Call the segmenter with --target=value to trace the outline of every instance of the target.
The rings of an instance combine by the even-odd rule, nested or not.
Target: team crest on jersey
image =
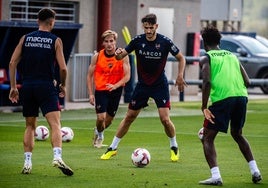
[[[160,49],[160,44],[155,44],[155,48],[158,49]]]
[[[111,68],[113,67],[113,63],[108,63],[108,67]]]
[[[142,46],[143,49],[145,47],[145,43],[143,43]]]

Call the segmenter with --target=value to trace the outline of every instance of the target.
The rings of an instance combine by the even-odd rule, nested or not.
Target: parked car
[[[220,48],[223,49],[228,50],[234,53],[238,58],[245,69],[249,77],[249,78],[254,79],[268,79],[268,48],[261,43],[257,40],[251,37],[240,35],[222,35],[221,43],[220,44]],[[263,92],[263,93],[268,94],[268,84],[264,84],[260,86],[260,87]],[[204,55],[204,50],[203,45],[201,39],[201,45],[200,55]]]
[[[259,35],[258,36],[257,34],[256,39],[263,44],[268,48],[268,39]]]

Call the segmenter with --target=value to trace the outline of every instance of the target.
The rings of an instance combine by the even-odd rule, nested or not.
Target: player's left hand
[[[181,92],[185,91],[184,90],[185,85],[187,88],[187,85],[185,81],[182,77],[178,76],[176,80],[175,86],[178,86],[178,90]]]
[[[60,91],[59,96],[61,98],[65,97],[66,91],[66,87],[61,85],[60,83],[59,87]]]
[[[106,83],[106,88],[110,91],[116,90],[117,89],[115,85],[113,84],[108,83],[107,85]]]

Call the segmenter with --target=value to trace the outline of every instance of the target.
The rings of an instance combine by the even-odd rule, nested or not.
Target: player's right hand
[[[123,51],[123,49],[121,48],[117,48],[115,52],[115,54],[116,56],[121,54]]]
[[[94,106],[95,104],[95,99],[94,95],[90,95],[89,98],[89,103]]]
[[[9,98],[12,103],[17,103],[19,99],[19,93],[17,88],[13,89],[12,87],[9,94]]]

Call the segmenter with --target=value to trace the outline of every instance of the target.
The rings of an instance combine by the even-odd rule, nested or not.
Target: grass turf
[[[74,169],[74,176],[68,177],[62,174],[60,170],[53,168],[51,163],[53,154],[49,140],[36,142],[33,154],[33,167],[32,174],[28,175],[23,175],[20,173],[23,165],[23,147],[22,143],[24,127],[24,120],[20,113],[0,113],[0,187],[55,187],[59,188],[64,187],[132,187],[208,187],[206,186],[198,185],[198,181],[208,178],[211,175],[204,157],[201,144],[197,136],[197,132],[201,127],[203,119],[200,109],[200,102],[179,102],[173,103],[170,113],[177,130],[177,138],[180,148],[180,161],[176,163],[170,162],[170,157],[169,142],[160,123],[155,106],[152,102],[149,107],[143,110],[140,115],[131,127],[128,133],[121,141],[118,150],[118,154],[110,160],[104,161],[99,159],[102,154],[106,151],[106,148],[98,149],[92,147],[91,142],[95,120],[95,113],[93,109],[62,111],[62,126],[67,126],[72,128],[75,134],[73,142],[63,143],[63,160]],[[247,120],[243,133],[250,142],[256,160],[262,173],[263,181],[258,187],[268,187],[268,166],[267,160],[268,156],[268,129],[267,125],[268,119],[267,115],[268,109],[268,100],[249,100]],[[220,133],[216,139],[216,147],[218,154],[218,161],[225,187],[256,187],[251,181],[248,165],[230,135]],[[149,150],[151,157],[151,162],[146,168],[137,168],[132,165],[130,157],[133,150],[139,147],[143,147]],[[121,105],[115,120],[111,126],[105,132],[105,144],[110,144],[112,140],[118,125],[125,113],[127,108],[126,105]],[[43,117],[39,117],[39,125],[48,125]]]

